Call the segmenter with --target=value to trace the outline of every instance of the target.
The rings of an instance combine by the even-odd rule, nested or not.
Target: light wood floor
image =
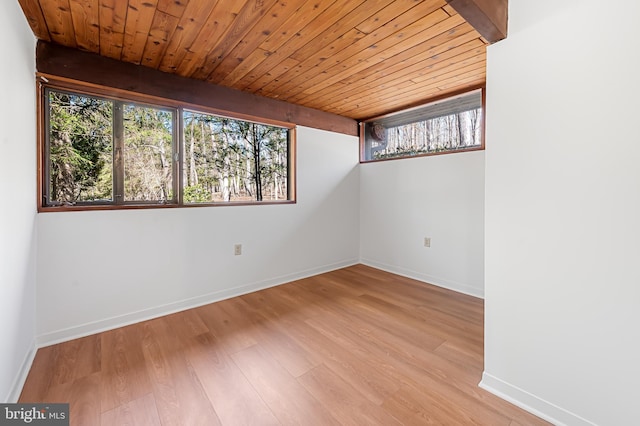
[[[533,425],[548,424],[479,388],[483,363],[483,301],[363,266],[359,265],[134,325],[39,349],[21,396],[20,402],[70,402],[71,425],[325,425],[469,425]]]

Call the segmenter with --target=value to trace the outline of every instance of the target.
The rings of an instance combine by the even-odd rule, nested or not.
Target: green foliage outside
[[[172,186],[173,182],[172,164],[173,124],[174,112],[150,107],[128,104],[123,106],[124,134],[124,187],[125,201],[156,201],[167,202],[173,198]]]
[[[50,118],[49,134],[50,148],[49,164],[50,184],[50,203],[72,203],[80,201],[112,200],[112,174],[111,170],[112,158],[112,128],[113,106],[112,102],[84,96],[73,95],[57,92],[49,92]]]

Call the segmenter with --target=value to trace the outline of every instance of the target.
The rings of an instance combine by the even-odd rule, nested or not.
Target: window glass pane
[[[365,123],[364,147],[365,160],[405,157],[432,153],[451,152],[482,146],[482,92],[478,90],[467,94],[439,101],[435,103],[394,114]]]
[[[161,201],[165,202],[173,199],[172,186],[172,149],[174,112],[150,107],[131,104],[123,105],[124,151],[124,201]]]
[[[412,123],[386,129],[386,145],[380,149],[373,149],[373,159],[378,159],[401,156],[407,156],[457,150],[481,145],[481,120],[482,112],[480,108],[461,112],[427,120]]]
[[[288,157],[288,129],[259,124],[189,111],[184,111],[184,170],[184,203],[201,203],[225,201],[263,201],[288,199],[287,177]]]
[[[112,172],[113,145],[112,128],[113,106],[112,102],[88,96],[71,94],[53,91],[48,91],[49,139],[48,171],[49,175],[49,197],[48,204],[73,204],[80,202],[111,201],[113,197]]]

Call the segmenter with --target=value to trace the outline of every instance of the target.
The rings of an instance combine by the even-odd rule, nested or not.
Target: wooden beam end
[[[446,0],[448,4],[452,7],[476,29],[481,36],[491,44],[506,38],[508,29],[508,0]]]

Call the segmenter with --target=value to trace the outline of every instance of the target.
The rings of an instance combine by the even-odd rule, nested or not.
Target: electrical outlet
[[[431,247],[431,238],[429,237],[425,237],[424,240],[424,247]]]
[[[242,254],[242,245],[240,244],[235,244],[234,247],[234,255],[236,255],[237,256]]]

